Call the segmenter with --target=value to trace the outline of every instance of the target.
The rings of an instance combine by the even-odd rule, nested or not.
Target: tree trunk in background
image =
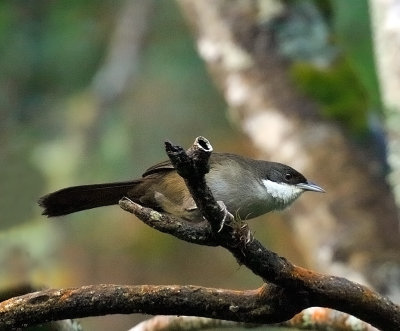
[[[340,275],[375,286],[380,292],[396,297],[395,289],[400,287],[399,267],[400,263],[398,255],[400,247],[396,207],[389,188],[375,170],[373,159],[350,142],[338,126],[324,120],[319,116],[317,106],[297,92],[288,75],[289,63],[278,52],[275,43],[273,25],[276,20],[286,20],[284,2],[269,1],[179,0],[185,16],[194,32],[199,53],[206,63],[213,78],[224,95],[229,108],[229,115],[242,129],[260,150],[260,157],[289,164],[298,169],[327,190],[327,195],[305,194],[294,207],[283,215],[289,219],[296,237],[310,267],[329,273]]]
[[[153,1],[147,0],[125,0],[121,5],[120,11],[115,20],[115,27],[111,34],[108,48],[104,59],[86,90],[76,95],[71,96],[64,112],[65,139],[53,142],[49,148],[55,150],[62,150],[67,154],[74,155],[67,167],[55,167],[51,170],[47,169],[43,171],[51,174],[58,187],[66,184],[65,178],[77,171],[82,172],[81,163],[87,163],[86,155],[92,150],[99,150],[98,146],[105,129],[104,125],[107,114],[116,106],[127,91],[132,88],[137,77],[143,42],[148,32],[150,17],[153,11]],[[38,167],[43,167],[43,162],[38,162]],[[53,164],[50,160],[45,166]]]
[[[134,86],[139,71],[140,59],[144,41],[148,32],[154,5],[153,1],[149,0],[125,0],[121,7],[120,12],[116,19],[115,29],[112,34],[106,56],[102,64],[95,75],[89,88],[93,98],[93,111],[96,113],[92,117],[92,121],[86,129],[86,150],[93,148],[100,138],[103,127],[104,117],[109,110],[118,103],[125,93]]]
[[[399,1],[393,0],[370,0],[370,9],[374,38],[375,54],[380,82],[381,93],[385,108],[385,122],[388,135],[388,161],[391,168],[391,172],[389,179],[393,189],[397,204],[400,207],[400,92],[400,64],[399,60],[400,56],[400,5]]]

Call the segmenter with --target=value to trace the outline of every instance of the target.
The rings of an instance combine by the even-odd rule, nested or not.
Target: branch
[[[183,219],[172,216],[173,215],[158,212],[150,208],[144,207],[126,198],[122,198],[119,203],[121,208],[129,212],[134,214],[142,221],[149,226],[161,232],[173,235],[179,239],[189,242],[201,245],[216,246],[219,244],[214,240],[212,232],[208,222],[206,221],[198,223],[191,223]]]
[[[384,297],[364,286],[350,281],[344,278],[322,274],[293,265],[289,261],[264,247],[255,239],[250,241],[242,240],[245,236],[243,229],[247,228],[243,221],[239,226],[235,226],[235,221],[230,218],[226,222],[226,215],[220,205],[216,202],[206,184],[204,176],[208,169],[205,165],[212,151],[210,143],[204,137],[197,137],[193,147],[186,153],[181,147],[166,143],[166,151],[178,173],[184,178],[198,207],[210,223],[212,229],[215,242],[228,250],[235,256],[239,263],[246,266],[257,275],[261,277],[266,281],[278,285],[284,289],[289,290],[297,307],[298,311],[311,306],[321,306],[343,311],[359,318],[381,329],[400,329],[400,307],[391,302],[388,298]],[[221,231],[215,231],[224,220],[226,225]],[[131,205],[133,214],[136,206]],[[189,242],[195,242],[192,237]]]
[[[329,331],[333,330],[348,331],[376,331],[377,329],[351,315],[335,310],[327,308],[316,307],[312,307],[302,311],[290,320],[279,324],[281,327],[305,330],[310,330]]]
[[[209,166],[208,162],[213,149],[208,140],[203,137],[197,137],[192,147],[187,152],[181,147],[168,142],[164,143],[167,154],[178,173],[185,181],[188,188],[197,206],[210,225],[214,233],[218,233],[221,229],[221,225],[226,222],[233,224],[234,220],[233,216],[228,213],[222,202],[218,204],[206,183],[205,176],[209,171]]]
[[[324,308],[315,307],[304,310],[289,321],[273,325],[274,328],[283,327],[286,331],[287,329],[302,330],[312,330],[327,331],[331,330],[352,331],[356,330],[361,331],[376,331],[377,329],[362,321],[357,319],[350,315],[330,309]],[[216,328],[221,329],[226,328],[230,329],[239,327],[250,328],[255,327],[259,328],[260,324],[252,324],[244,323],[200,317],[190,316],[174,316],[158,315],[142,322],[133,327],[128,331],[145,331],[149,330],[156,331],[180,331],[212,329]]]
[[[121,207],[135,214],[147,224],[158,230],[169,233],[188,242],[214,246],[219,245],[229,250],[239,262],[268,282],[258,290],[244,291],[223,290],[192,286],[137,286],[97,285],[68,289],[41,291],[10,299],[0,303],[0,329],[32,325],[54,320],[119,313],[137,313],[178,315],[191,315],[243,322],[268,324],[286,321],[307,307],[318,306],[326,307],[342,311],[357,317],[382,330],[400,330],[400,307],[366,287],[339,277],[324,275],[295,266],[282,257],[266,249],[255,239],[249,240],[248,229],[246,223],[236,220],[227,212],[222,203],[216,202],[206,184],[204,176],[208,169],[208,161],[212,148],[205,138],[199,137],[187,154],[181,147],[166,143],[166,150],[178,172],[184,177],[197,205],[207,220],[198,224],[192,224],[180,219],[142,207],[126,199],[121,201]]]
[[[189,231],[185,234],[184,222],[173,223],[174,217],[164,214],[160,214],[151,210],[143,217],[143,213],[146,209],[135,203],[124,200],[121,203],[122,208],[134,214],[148,224],[156,229],[173,235],[188,242],[213,246],[219,244],[229,250],[237,258],[238,262],[245,265],[256,274],[260,276],[265,280],[289,290],[288,297],[282,296],[281,300],[288,301],[297,306],[294,310],[298,312],[308,307],[316,306],[327,307],[345,312],[371,324],[383,330],[400,327],[400,307],[391,302],[388,298],[384,297],[362,285],[350,281],[344,278],[322,274],[293,265],[284,258],[266,249],[255,239],[248,243],[238,238],[243,238],[240,225],[239,230],[224,226],[224,232],[228,231],[232,235],[224,234],[232,240],[225,242],[226,238],[221,240],[218,233],[211,236],[209,230],[203,223],[196,228],[196,232]],[[255,320],[244,320],[244,322],[255,322]],[[166,223],[160,221],[160,215]]]
[[[258,290],[240,291],[207,288],[196,286],[152,286],[148,285],[136,286],[110,285],[91,285],[78,288],[60,289],[52,289],[31,293],[5,301],[0,304],[0,330],[33,325],[50,321],[110,314],[124,314],[139,313],[173,315],[191,315],[209,317],[215,317],[235,321],[250,321],[260,323],[275,323],[289,318],[297,312],[292,303],[293,299],[291,295],[273,285],[265,286]]]
[[[16,299],[12,297],[20,296],[34,291],[38,291],[41,289],[33,287],[30,283],[23,283],[6,288],[0,290],[0,302],[13,298],[11,302]],[[80,323],[78,321],[69,319],[65,319],[63,320],[59,320],[49,323],[46,326],[48,330],[78,331],[82,330]],[[12,327],[10,321],[14,320],[11,316],[11,319],[7,321],[4,325],[0,325],[0,329],[2,330],[7,328],[8,329]]]
[[[157,315],[134,326],[128,331],[188,331],[193,330],[218,329],[229,328],[229,329],[241,327],[249,328],[252,327],[259,327],[258,323],[250,325],[238,322],[208,318],[193,316],[177,316]]]

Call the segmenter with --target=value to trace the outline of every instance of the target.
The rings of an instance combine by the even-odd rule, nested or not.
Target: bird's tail
[[[137,181],[118,182],[114,183],[98,184],[69,187],[62,189],[44,196],[39,199],[38,204],[45,209],[42,214],[51,217],[65,215],[83,210],[95,208],[103,206],[118,204],[120,199],[127,195],[127,192],[135,187],[141,180],[135,180]]]

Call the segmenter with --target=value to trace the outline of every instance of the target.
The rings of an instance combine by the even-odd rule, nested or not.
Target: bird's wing
[[[145,171],[142,175],[142,177],[145,177],[150,175],[153,174],[161,172],[170,171],[174,170],[174,168],[170,161],[168,160],[161,162],[152,166]]]
[[[171,164],[170,160],[166,160],[162,162],[161,162],[150,167],[143,173],[142,177],[145,177],[154,174],[162,172],[171,171],[175,170],[174,166]],[[211,168],[216,166],[222,164],[222,162],[226,157],[227,156],[230,158],[240,159],[242,158],[238,156],[233,154],[225,153],[219,153],[216,152],[212,153],[210,158],[214,161],[210,161]]]

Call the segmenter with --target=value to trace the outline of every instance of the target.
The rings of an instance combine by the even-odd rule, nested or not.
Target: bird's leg
[[[228,211],[223,201],[217,201],[218,204],[223,211],[224,213],[224,217],[222,221],[221,222],[220,226],[218,230],[218,233],[221,232],[224,226],[227,219],[232,219],[234,218],[232,214]]]
[[[249,228],[248,224],[240,219],[239,214],[235,217],[228,211],[223,201],[217,201],[217,202],[224,213],[224,217],[222,221],[218,230],[218,233],[221,232],[225,224],[233,228],[235,231],[239,236],[240,241],[246,245],[250,242],[252,241],[253,236]],[[233,222],[229,222],[229,220],[233,220]],[[229,223],[226,222],[228,221]]]
[[[248,224],[241,218],[239,214],[238,213],[234,219],[235,220],[234,225],[235,234],[239,239],[240,242],[244,244],[244,246],[245,246],[253,240],[253,235],[250,230]]]

